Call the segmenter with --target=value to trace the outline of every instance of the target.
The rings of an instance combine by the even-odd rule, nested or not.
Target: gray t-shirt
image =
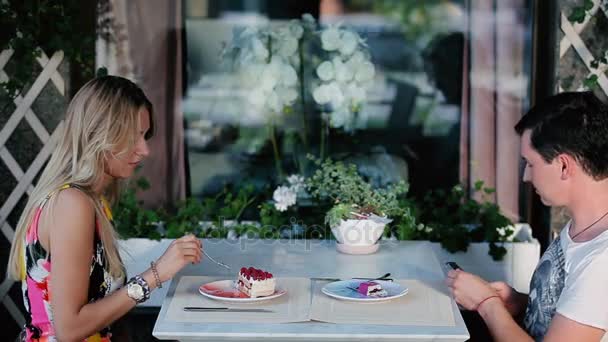
[[[542,340],[548,329],[552,319],[556,312],[572,320],[605,330],[608,328],[608,266],[608,230],[589,241],[579,243],[572,241],[569,235],[570,223],[568,223],[542,256],[532,277],[527,308],[524,320],[525,330],[537,341]]]

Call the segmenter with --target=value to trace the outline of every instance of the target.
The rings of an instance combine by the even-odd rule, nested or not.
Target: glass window
[[[410,195],[422,196],[428,189],[451,186],[458,182],[460,105],[461,99],[464,11],[462,1],[311,1],[303,2],[261,1],[190,1],[186,2],[185,22],[187,51],[187,87],[184,101],[191,193],[196,196],[208,196],[219,192],[227,185],[241,185],[245,181],[260,189],[280,184],[290,174],[307,173],[307,154],[352,162],[378,186],[404,179],[410,184]],[[258,90],[264,87],[263,80],[257,86],[244,82],[238,68],[225,50],[247,29],[286,26],[290,19],[299,19],[305,13],[316,15],[315,33],[333,26],[359,34],[367,48],[363,48],[374,67],[373,78],[361,96],[365,100],[349,113],[328,112],[326,107],[318,105],[312,95],[318,75],[315,70],[326,57],[322,48],[313,43],[300,45],[295,57],[301,57],[304,63],[291,63],[298,75],[297,100],[287,109],[275,114],[254,103],[268,101],[268,94]],[[302,90],[299,83],[303,75],[305,85]]]

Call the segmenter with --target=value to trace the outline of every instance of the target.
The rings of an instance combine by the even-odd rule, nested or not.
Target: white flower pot
[[[351,254],[367,254],[374,253],[379,248],[377,242],[382,235],[386,226],[386,222],[380,222],[370,219],[363,219],[359,220],[355,219],[349,219],[347,220],[341,220],[339,225],[331,228],[332,232],[338,243],[337,247],[340,252]]]

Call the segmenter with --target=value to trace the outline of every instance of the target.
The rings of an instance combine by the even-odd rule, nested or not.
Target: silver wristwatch
[[[141,303],[144,302],[150,298],[150,291],[148,283],[140,276],[138,275],[130,279],[127,284],[127,295],[137,303]]]

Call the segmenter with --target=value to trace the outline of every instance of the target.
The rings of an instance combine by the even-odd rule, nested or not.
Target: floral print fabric
[[[26,318],[25,333],[25,342],[39,342],[56,341],[53,325],[53,314],[51,306],[53,296],[50,289],[52,261],[51,255],[45,251],[38,239],[38,225],[43,207],[47,201],[54,193],[46,197],[37,209],[33,220],[28,229],[25,239],[24,257],[25,277],[22,281],[22,288],[24,304],[28,314]],[[105,297],[124,284],[124,279],[113,279],[104,267],[105,261],[105,254],[103,245],[98,234],[99,225],[97,223],[94,241],[94,251],[91,261],[88,296],[89,303]],[[87,342],[110,341],[111,335],[109,326],[101,331],[83,340]],[[104,207],[106,214],[111,220],[111,214],[104,200]],[[77,188],[73,185],[65,185],[60,190],[72,187]]]

